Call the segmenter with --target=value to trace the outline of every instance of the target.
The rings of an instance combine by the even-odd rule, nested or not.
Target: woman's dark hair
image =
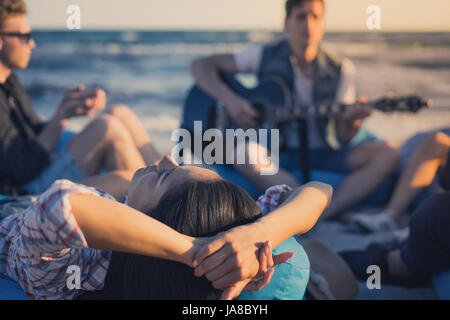
[[[285,5],[286,11],[286,18],[289,18],[292,11],[294,7],[296,7],[300,5],[304,2],[313,1],[319,1],[325,6],[324,0],[287,0]]]
[[[157,205],[148,215],[162,222],[181,233],[192,236],[209,236],[228,229],[234,226],[251,222],[255,220],[260,216],[260,212],[254,200],[248,193],[238,186],[226,180],[210,180],[206,181],[192,180],[165,194]],[[105,288],[109,287],[116,291],[123,291],[118,295],[123,299],[219,299],[220,291],[213,288],[210,282],[204,277],[195,277],[193,269],[181,263],[141,255],[127,254],[122,254],[119,276]]]

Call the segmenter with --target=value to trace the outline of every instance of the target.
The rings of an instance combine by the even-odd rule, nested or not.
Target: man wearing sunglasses
[[[67,92],[51,118],[46,122],[41,121],[33,109],[29,97],[12,70],[26,68],[36,44],[31,35],[26,16],[26,7],[23,0],[0,0],[0,194],[40,193],[57,179],[66,179],[99,187],[116,196],[122,195],[127,189],[133,173],[137,169],[153,163],[159,156],[135,114],[128,108],[124,106],[113,107],[92,122],[81,132],[71,139],[67,145],[56,153],[55,149],[61,138],[65,126],[70,119],[76,116],[90,116],[104,108],[106,101],[106,94],[102,89],[87,90],[81,85]],[[107,170],[106,174],[96,176],[101,170]]]

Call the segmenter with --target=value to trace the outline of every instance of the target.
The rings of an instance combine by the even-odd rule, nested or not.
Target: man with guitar
[[[272,176],[261,176],[259,170],[262,164],[235,165],[236,169],[262,190],[274,184],[284,183],[294,187],[300,184],[288,171],[299,165],[299,160],[293,166],[292,159],[298,159],[302,144],[307,146],[310,168],[342,172],[348,174],[337,190],[332,203],[321,217],[328,218],[335,218],[370,195],[396,168],[402,155],[392,143],[380,141],[373,138],[364,139],[359,144],[351,143],[358,132],[363,121],[371,112],[370,108],[365,107],[362,100],[355,104],[355,75],[354,66],[350,61],[325,52],[320,45],[324,32],[324,18],[325,6],[323,0],[286,0],[285,40],[261,46],[253,46],[239,53],[218,55],[198,59],[192,63],[191,70],[199,87],[211,96],[223,103],[227,112],[234,123],[243,128],[253,128],[257,126],[258,114],[255,107],[244,97],[238,95],[228,87],[221,77],[222,73],[232,74],[242,72],[257,74],[259,81],[273,77],[281,78],[289,89],[295,104],[310,105],[332,100],[341,103],[356,105],[352,108],[335,116],[321,117],[307,116],[304,122],[305,128],[306,144],[299,136],[299,121],[289,121],[280,126],[280,135],[283,140],[283,148],[280,153],[280,167],[287,170],[279,170],[277,174]],[[247,152],[252,155],[262,147],[248,143]]]

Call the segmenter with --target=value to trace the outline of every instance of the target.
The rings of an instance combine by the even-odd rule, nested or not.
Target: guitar
[[[234,92],[250,101],[259,112],[257,128],[272,129],[277,128],[284,122],[294,120],[304,120],[307,116],[324,117],[341,113],[354,106],[354,104],[340,104],[328,101],[315,105],[294,105],[289,90],[282,80],[278,78],[274,78],[261,83],[256,88],[248,89],[232,76],[228,75],[222,75],[222,79]],[[216,128],[223,131],[228,128],[237,128],[227,113],[224,105],[220,103],[195,85],[190,91],[185,102],[181,128],[194,132],[194,121],[202,121],[203,129]],[[423,109],[431,106],[431,101],[412,95],[411,96],[387,97],[365,103],[365,106],[383,112],[405,112],[416,113]]]

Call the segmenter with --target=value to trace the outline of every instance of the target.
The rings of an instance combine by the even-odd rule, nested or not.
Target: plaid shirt
[[[10,216],[0,222],[0,274],[5,276],[19,283],[31,299],[74,299],[81,291],[68,288],[67,281],[72,274],[67,272],[67,268],[72,265],[80,267],[80,286],[82,290],[99,290],[103,288],[104,281],[111,257],[111,252],[89,248],[85,238],[74,217],[69,200],[69,195],[82,194],[105,197],[114,200],[113,197],[99,190],[70,182],[66,180],[58,180],[47,191],[40,195],[32,205],[22,213]]]
[[[280,200],[281,195],[283,192],[287,192],[293,189],[286,185],[276,185],[278,186],[274,186],[267,189],[264,195],[263,195],[257,200],[257,204],[260,209],[262,214],[264,215],[274,210],[278,207]]]
[[[69,266],[78,266],[80,271],[80,289],[90,291],[103,289],[104,282],[111,258],[111,251],[93,249],[89,248],[87,242],[74,217],[69,200],[69,195],[82,194],[94,196],[99,196],[115,200],[112,196],[100,190],[71,182],[67,180],[58,180],[27,209],[21,213],[10,216],[0,222],[0,274],[5,276],[19,283],[31,299],[74,299],[81,293],[79,289],[69,289],[67,283],[71,275],[68,271]],[[270,212],[278,206],[281,193],[291,189],[284,185],[269,188],[264,195],[259,198],[257,203],[263,214]]]

